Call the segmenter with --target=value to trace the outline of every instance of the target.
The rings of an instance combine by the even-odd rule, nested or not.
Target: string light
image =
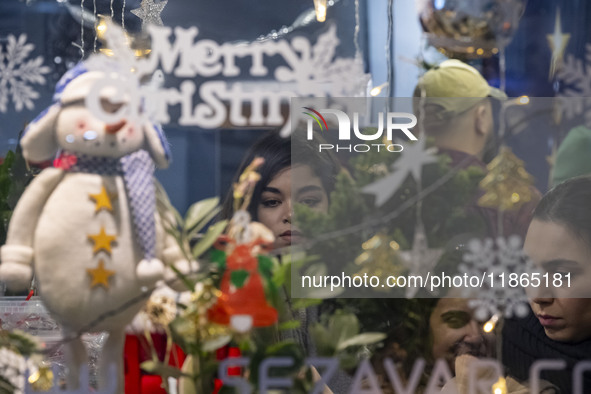
[[[500,125],[499,130],[499,137],[502,138],[504,137],[506,129],[506,114],[509,107],[516,106],[526,105],[530,103],[530,99],[528,95],[523,95],[516,98],[504,101],[501,105],[501,108],[499,112]]]
[[[81,10],[81,42],[80,46],[81,52],[81,59],[84,59],[84,54],[85,56],[84,49],[84,17],[83,19],[84,11],[84,0],[81,0],[80,6]]]
[[[315,20],[315,10],[309,9],[298,16],[292,25],[288,26],[283,25],[282,27],[277,30],[275,29],[271,30],[268,34],[264,35],[260,35],[256,40],[258,42],[263,42],[269,40],[276,40],[292,32],[297,29],[308,25]],[[327,5],[327,9],[334,6],[341,0],[328,0]]]
[[[375,97],[381,94],[382,90],[388,86],[389,85],[388,82],[386,82],[382,84],[371,89],[370,91],[370,95]]]
[[[506,394],[507,392],[507,388],[506,381],[504,377],[499,377],[498,381],[494,384],[491,386],[493,394]]]
[[[99,22],[96,27],[96,36],[100,39],[102,40],[104,37],[105,33],[107,29],[107,25],[105,19],[102,17],[101,17]]]
[[[493,331],[499,319],[499,315],[497,314],[495,314],[484,324],[483,329],[484,332],[489,333]]]
[[[94,21],[95,29],[95,36],[93,42],[93,53],[96,53],[98,37],[96,33],[96,17],[97,13],[96,0],[93,0],[93,14],[95,17],[95,23]]]
[[[125,38],[125,44],[129,47],[134,51],[134,55],[139,58],[147,56],[151,52],[151,48],[147,48],[147,43],[143,40],[131,36],[126,32],[124,32]],[[99,15],[100,20],[95,29],[96,33],[96,37],[102,41],[106,40],[105,39],[105,35],[107,31],[107,25],[106,20],[104,16]],[[109,48],[104,47],[99,49],[100,52],[105,55],[110,57],[114,56],[113,50]]]
[[[327,4],[327,0],[314,0],[314,5],[316,14],[316,18],[318,22],[325,22],[326,18]]]

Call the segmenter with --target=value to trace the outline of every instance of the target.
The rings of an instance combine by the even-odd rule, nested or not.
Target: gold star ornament
[[[100,233],[92,235],[88,235],[88,237],[94,244],[93,250],[93,254],[96,254],[102,250],[110,254],[112,252],[111,248],[111,244],[116,241],[116,235],[110,235],[106,233],[104,227],[101,227]]]
[[[96,194],[89,194],[89,196],[95,203],[95,213],[103,209],[108,210],[106,211],[112,212],[112,206],[110,198],[107,193],[106,189],[103,184],[100,193]]]
[[[93,288],[97,286],[102,286],[108,289],[109,287],[109,278],[114,275],[115,275],[115,271],[104,269],[104,263],[101,259],[97,268],[91,269],[87,269],[87,273],[91,276],[92,280],[90,287]]]
[[[560,16],[560,9],[557,9],[555,21],[555,25],[553,34],[547,35],[548,43],[552,52],[550,69],[549,76],[550,80],[553,79],[557,71],[563,60],[565,50],[567,45],[570,38],[570,34],[562,32]]]

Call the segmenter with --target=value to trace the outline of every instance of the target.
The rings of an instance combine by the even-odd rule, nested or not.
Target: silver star
[[[164,26],[160,15],[164,8],[167,4],[168,0],[163,0],[157,3],[154,3],[154,0],[142,0],[139,8],[130,11],[142,20],[142,29],[146,29],[145,28],[147,24],[152,24],[160,26]]]
[[[421,182],[421,175],[423,166],[437,161],[436,152],[436,148],[425,148],[426,138],[422,138],[414,143],[405,145],[400,157],[393,165],[393,172],[386,176],[364,187],[362,191],[369,194],[374,194],[376,197],[375,204],[380,207],[391,198],[410,174],[418,184]]]

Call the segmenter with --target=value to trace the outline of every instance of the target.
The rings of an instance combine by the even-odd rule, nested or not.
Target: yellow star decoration
[[[88,238],[92,240],[94,244],[93,254],[95,254],[102,250],[103,250],[111,255],[111,243],[116,241],[116,235],[110,235],[106,234],[104,227],[101,227],[99,234],[89,235],[88,234]]]
[[[104,209],[110,212],[112,212],[112,205],[108,194],[104,185],[103,186],[102,184],[100,193],[96,194],[89,194],[90,198],[95,201],[96,205],[95,208],[95,212],[97,212],[102,209]]]
[[[93,269],[87,269],[87,273],[92,276],[92,282],[90,285],[91,288],[101,285],[108,289],[109,287],[108,279],[115,274],[115,271],[104,269],[104,263],[101,259],[98,264],[99,264],[97,268]]]
[[[566,47],[570,38],[570,33],[563,34],[561,27],[560,13],[560,9],[557,9],[555,21],[555,25],[553,34],[547,35],[548,43],[552,52],[550,69],[549,76],[550,79],[553,79],[556,73],[558,68],[563,61],[564,53]]]

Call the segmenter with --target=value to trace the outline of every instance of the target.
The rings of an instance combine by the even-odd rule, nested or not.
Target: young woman
[[[301,240],[302,234],[292,225],[293,205],[298,203],[303,204],[319,212],[327,212],[330,194],[334,188],[336,177],[340,170],[340,165],[335,157],[327,152],[317,153],[314,147],[299,138],[284,138],[274,131],[265,135],[250,148],[237,172],[237,178],[251,162],[255,157],[263,157],[264,163],[259,170],[261,178],[256,185],[248,210],[253,220],[261,222],[272,231],[275,237],[275,248],[288,246]],[[224,203],[222,214],[223,218],[230,218],[233,213],[233,197],[230,192]]]
[[[341,169],[340,164],[334,155],[326,152],[318,153],[312,145],[299,137],[283,138],[276,132],[269,132],[257,141],[246,154],[236,174],[235,182],[250,163],[257,157],[262,157],[265,163],[257,170],[261,176],[255,187],[248,209],[252,219],[261,223],[271,230],[275,238],[274,247],[277,251],[302,240],[303,236],[293,223],[294,204],[303,204],[320,213],[327,213],[331,194],[334,188],[337,176]],[[318,307],[311,307],[304,310],[292,311],[290,296],[285,292],[284,297],[289,314],[286,318],[291,320],[296,319],[300,321],[300,328],[288,331],[283,331],[282,336],[295,339],[310,356],[315,354],[315,347],[308,333],[310,325],[317,321],[320,313]],[[338,378],[329,384],[332,391],[326,387],[323,393],[345,393],[350,378],[343,373],[339,373]],[[229,193],[224,203],[222,217],[229,220],[233,214],[233,193]],[[318,373],[313,369],[313,375]]]
[[[512,374],[526,379],[532,363],[542,359],[552,359],[564,361],[564,366],[559,368],[548,368],[540,375],[560,388],[563,393],[573,393],[573,374],[575,366],[580,360],[591,360],[591,177],[578,177],[561,183],[546,194],[536,208],[525,241],[524,249],[535,265],[550,276],[550,287],[542,286],[532,291],[530,304],[534,314],[522,321],[508,321],[503,332],[504,347],[503,354],[504,360]],[[583,375],[583,392],[591,392],[591,371]],[[561,281],[554,282],[555,277],[562,277]]]

